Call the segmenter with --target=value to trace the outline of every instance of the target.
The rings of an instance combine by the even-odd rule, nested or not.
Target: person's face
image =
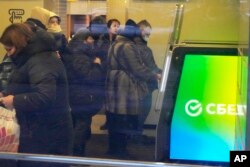
[[[12,46],[8,46],[4,45],[4,49],[5,49],[7,53],[7,57],[8,56],[14,55],[16,51],[16,47]]]
[[[51,17],[49,21],[49,25],[59,25],[59,21],[57,17]]]
[[[120,25],[118,22],[114,21],[113,23],[112,21],[111,27],[110,25],[109,32],[112,34],[118,34],[118,32]]]
[[[152,31],[150,27],[145,27],[141,29],[141,33],[143,40],[148,41],[150,34],[151,36],[151,31]]]
[[[88,37],[87,38],[84,42],[87,44],[88,44],[92,45],[94,42],[94,41],[93,37],[90,36]]]

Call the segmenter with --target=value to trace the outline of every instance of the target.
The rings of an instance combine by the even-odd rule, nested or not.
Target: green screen
[[[243,112],[244,104],[239,104],[237,99],[239,95],[237,84],[238,76],[239,56],[207,55],[192,55],[190,54],[185,56],[184,63],[181,75],[174,111],[171,127],[170,152],[170,158],[174,159],[195,160],[210,161],[229,162],[229,156],[230,150],[235,150],[235,129],[236,119],[245,117],[245,113]],[[242,131],[246,131],[244,127]]]

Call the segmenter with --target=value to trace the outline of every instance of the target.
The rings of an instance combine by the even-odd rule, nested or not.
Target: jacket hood
[[[82,41],[86,39],[88,38],[86,37],[92,36],[91,31],[90,33],[89,29],[85,28],[80,28],[82,29],[79,29],[71,40],[74,41]]]
[[[44,8],[36,6],[37,7],[35,7],[31,10],[31,14],[30,18],[36,19],[40,21],[45,25],[49,32],[58,32],[62,31],[60,25],[56,26],[49,27],[49,19],[52,17],[58,17],[60,20],[60,17],[55,13]]]
[[[80,54],[83,53],[87,55],[88,56],[92,57],[93,55],[93,44],[85,44],[84,41],[87,37],[92,36],[91,32],[88,29],[84,28],[82,29],[80,29],[74,36],[69,43],[68,48],[72,53],[76,53]]]
[[[11,58],[13,62],[16,66],[21,66],[31,57],[37,54],[44,52],[55,51],[56,49],[55,45],[55,41],[52,35],[47,32],[46,31],[41,29],[41,30],[36,31],[33,36],[30,40],[25,48],[23,48],[21,52],[16,55],[11,56]]]

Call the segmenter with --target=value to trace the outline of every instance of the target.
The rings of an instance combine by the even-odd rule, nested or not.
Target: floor
[[[107,152],[108,139],[107,131],[105,130],[100,130],[100,126],[104,124],[105,120],[105,116],[101,114],[94,116],[92,124],[92,136],[87,145],[86,152],[86,156],[88,157],[101,158],[108,158],[117,159],[117,157],[108,155],[106,152]],[[155,141],[155,137],[151,136],[144,135],[140,137],[131,137],[129,140],[128,147],[128,151],[130,156],[128,160],[152,161],[154,161]]]
[[[95,116],[94,116],[92,124],[92,135],[90,140],[88,141],[86,149],[86,157],[89,158],[99,158],[110,159],[111,161],[116,160],[127,160],[138,161],[151,162],[155,162],[154,156],[155,152],[155,139],[154,135],[155,131],[153,130],[143,130],[145,131],[141,138],[130,138],[129,141],[128,146],[127,148],[129,153],[129,157],[123,158],[119,158],[115,156],[108,155],[107,153],[108,139],[108,135],[106,130],[100,130],[100,126],[104,124],[105,120],[105,116],[103,114],[99,114]],[[73,165],[70,167],[101,167],[98,165]],[[198,165],[183,165],[179,164],[172,164],[170,165],[181,166],[189,166],[204,167],[207,165],[201,164],[203,165],[196,164]],[[100,166],[103,167],[108,167],[106,166]]]

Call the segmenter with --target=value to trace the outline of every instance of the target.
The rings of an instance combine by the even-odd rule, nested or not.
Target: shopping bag
[[[20,131],[20,127],[18,123],[16,118],[16,114],[15,110],[9,110],[5,108],[0,106],[0,152],[16,152],[18,151],[19,141]]]

